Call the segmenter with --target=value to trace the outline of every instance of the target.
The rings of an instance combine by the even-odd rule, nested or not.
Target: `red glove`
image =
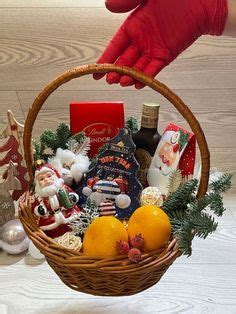
[[[105,2],[106,8],[112,12],[118,13],[122,13],[127,12],[134,9],[135,8],[142,2],[144,2],[144,0],[109,0],[105,0]]]
[[[221,35],[224,29],[228,13],[227,4],[227,0],[151,0],[147,1],[141,0],[106,0],[106,5],[110,11],[123,12],[134,9],[137,4],[141,3],[128,17],[114,36],[100,58],[96,63],[112,63],[132,67],[142,71],[146,74],[153,77],[187,48],[200,36],[204,34]],[[110,84],[119,83],[123,86],[129,86],[135,84],[136,89],[144,87],[142,83],[136,82],[130,77],[113,72],[107,73],[107,82]],[[105,74],[94,74],[94,79],[100,79]]]

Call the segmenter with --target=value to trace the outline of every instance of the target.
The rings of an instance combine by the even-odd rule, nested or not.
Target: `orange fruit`
[[[134,238],[137,235],[141,234],[144,239],[144,251],[151,251],[156,250],[164,246],[168,241],[170,237],[171,231],[171,226],[170,221],[166,213],[160,208],[154,205],[146,205],[138,208],[134,212],[130,218],[128,225],[128,234],[130,239]]]
[[[116,242],[121,240],[124,241],[128,241],[128,234],[126,229],[122,222],[114,217],[110,216],[102,216],[104,217],[99,217],[94,220],[90,225],[86,231],[84,236],[83,245],[83,251],[85,255],[97,257],[102,258],[107,258],[117,256],[118,254],[116,247]]]

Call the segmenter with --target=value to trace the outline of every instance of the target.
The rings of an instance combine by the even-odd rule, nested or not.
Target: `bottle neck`
[[[158,126],[158,116],[151,116],[142,114],[141,121],[141,129],[153,129],[157,130]]]

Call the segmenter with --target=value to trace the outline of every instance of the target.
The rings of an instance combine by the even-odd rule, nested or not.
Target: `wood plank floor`
[[[193,256],[189,259],[181,258],[170,268],[159,284],[144,292],[132,297],[117,298],[95,297],[75,292],[64,286],[45,262],[37,262],[27,255],[13,256],[0,252],[0,313],[115,313],[223,313],[236,313],[236,205],[236,176],[234,176],[232,189],[225,199],[225,205],[228,209],[219,223],[218,231],[206,240],[194,240]],[[49,0],[45,1],[33,0],[0,0],[0,131],[5,128],[7,121],[6,109],[11,109],[20,123],[24,123],[29,107],[41,89],[49,82],[64,71],[79,65],[94,63],[112,36],[127,15],[112,14],[105,9],[103,0]],[[191,109],[199,121],[205,133],[211,153],[211,165],[223,171],[236,172],[236,39],[222,37],[218,38],[206,36],[199,40],[156,77],[178,94]],[[141,106],[144,101],[155,101],[160,103],[161,107],[159,129],[163,130],[167,123],[173,122],[187,127],[186,123],[182,118],[164,98],[148,88],[138,91],[131,87],[125,88],[106,84],[104,80],[94,81],[89,75],[64,85],[49,97],[38,117],[34,130],[34,138],[38,137],[44,127],[55,129],[59,121],[69,122],[68,104],[72,101],[124,100],[126,116],[140,117]]]

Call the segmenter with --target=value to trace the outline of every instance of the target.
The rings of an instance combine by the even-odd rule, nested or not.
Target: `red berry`
[[[121,241],[117,241],[116,244],[116,246],[118,254],[123,255],[124,255],[128,254],[129,250],[129,246],[128,242],[120,240]]]
[[[128,255],[129,260],[133,262],[137,263],[141,260],[142,256],[141,258],[141,252],[140,250],[136,248],[133,248],[129,250]]]
[[[137,248],[142,249],[144,244],[144,240],[141,234],[137,234],[139,235],[135,235],[135,237],[130,239],[131,246],[134,248]]]

